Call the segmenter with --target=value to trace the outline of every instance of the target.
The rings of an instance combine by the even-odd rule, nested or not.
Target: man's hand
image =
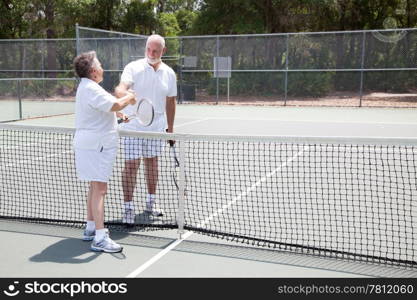
[[[172,146],[177,142],[174,140],[170,140],[166,141],[168,142],[170,146]],[[172,127],[170,130],[169,128],[165,130],[167,131],[165,132],[169,133],[173,133]]]
[[[126,95],[127,92],[131,87],[132,86],[126,83],[122,82],[115,88],[115,96],[119,98],[120,98]]]
[[[116,115],[119,120],[122,120],[123,123],[128,123],[130,121],[128,117],[128,116],[123,113],[119,112],[116,112]]]
[[[126,92],[126,96],[130,97],[129,98],[129,104],[132,105],[136,104],[136,99],[135,92],[133,90],[129,90]]]

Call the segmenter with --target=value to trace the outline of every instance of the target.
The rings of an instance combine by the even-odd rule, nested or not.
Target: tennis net
[[[105,201],[106,225],[122,228],[123,194],[122,174],[127,153],[145,141],[161,141],[162,147],[158,160],[157,202],[165,211],[163,217],[154,217],[144,213],[147,190],[143,164],[140,165],[133,199],[136,213],[134,228],[177,228],[256,245],[303,253],[396,265],[417,266],[417,139],[286,137],[259,137],[194,135],[121,132],[120,147]],[[64,224],[81,227],[85,223],[88,183],[77,180],[72,145],[74,129],[64,128],[34,127],[0,124],[0,218]],[[169,139],[176,140],[176,152],[181,167],[177,166],[167,143]],[[146,138],[140,142],[126,143],[137,138]],[[177,175],[178,189],[173,182]]]

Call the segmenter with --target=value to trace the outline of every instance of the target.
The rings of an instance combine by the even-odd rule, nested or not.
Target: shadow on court
[[[306,254],[286,252],[281,250],[238,245],[231,242],[222,243],[219,239],[207,242],[188,239],[178,245],[173,252],[195,254],[203,258],[209,256],[227,258],[272,264],[307,268],[309,269],[342,272],[348,275],[350,274],[377,277],[417,277],[417,270],[411,268],[394,266],[386,266],[378,264],[318,256]],[[128,261],[131,255],[123,253],[109,254],[98,253],[90,251],[90,242],[81,241],[81,229],[39,224],[31,224],[8,221],[1,221],[1,232],[10,232],[40,236],[58,237],[63,239],[50,245],[39,253],[29,257],[30,262],[37,263],[49,262],[63,264],[86,264],[95,260],[101,256],[111,255],[117,261]],[[112,231],[110,236],[125,247],[130,247],[139,253],[145,249],[164,249],[174,242],[175,238],[155,236],[162,231],[147,231],[134,233],[119,231]],[[194,234],[194,238],[201,238],[201,235]]]
[[[78,239],[68,238],[60,241],[51,245],[41,252],[29,258],[31,262],[51,262],[67,264],[77,264],[88,263],[97,258],[102,253],[94,252],[90,251],[89,247],[91,243],[82,241]],[[88,254],[86,258],[86,254]]]

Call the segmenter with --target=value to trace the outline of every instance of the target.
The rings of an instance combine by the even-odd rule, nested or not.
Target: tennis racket
[[[138,121],[141,125],[146,127],[151,125],[153,121],[154,117],[154,108],[151,102],[151,101],[146,98],[141,98],[138,102],[136,110],[134,114],[129,116],[128,115],[128,120],[137,119]],[[117,119],[119,124],[126,120],[121,119]]]
[[[173,163],[172,174],[172,178],[175,186],[178,191],[179,191],[180,170],[180,164],[176,153],[175,144],[171,141],[169,141],[170,147],[170,152]],[[187,176],[185,173],[184,179],[185,177],[184,188],[184,195],[187,195]]]

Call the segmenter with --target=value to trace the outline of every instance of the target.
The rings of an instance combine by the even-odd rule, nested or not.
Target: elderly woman
[[[77,175],[80,180],[89,181],[90,185],[87,202],[87,222],[83,237],[84,241],[92,241],[91,250],[112,253],[122,251],[122,247],[109,238],[108,230],[104,228],[104,200],[107,190],[107,183],[110,178],[118,147],[118,139],[116,113],[130,104],[136,104],[135,95],[129,92],[123,97],[118,99],[107,92],[98,84],[103,80],[103,70],[95,52],[94,51],[81,54],[74,59],[74,66],[76,73],[81,79],[76,95],[75,118],[76,131],[74,141],[75,158]],[[118,115],[123,117],[119,112]]]

